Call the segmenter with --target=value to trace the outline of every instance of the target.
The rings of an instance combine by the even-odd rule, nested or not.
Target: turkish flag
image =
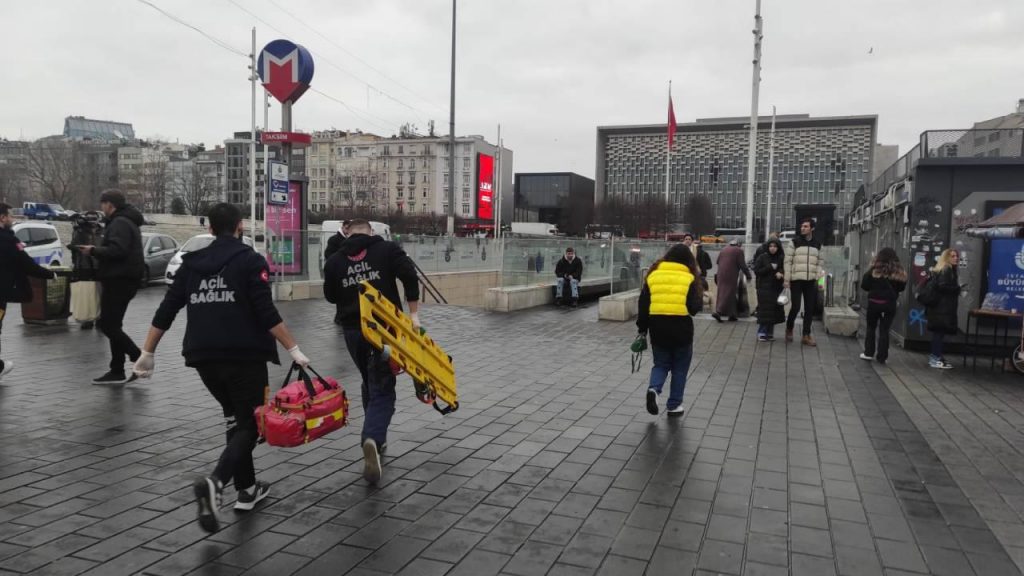
[[[670,93],[668,112],[668,146],[671,151],[674,140],[675,133],[677,128],[672,99],[671,95]]]

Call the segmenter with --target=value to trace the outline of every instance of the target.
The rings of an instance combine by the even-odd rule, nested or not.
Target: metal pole
[[[450,111],[449,134],[449,176],[448,199],[447,228],[449,237],[454,237],[455,231],[455,144],[455,87],[456,25],[456,0],[452,0],[452,38],[451,61],[450,90]]]
[[[263,165],[264,181],[263,218],[263,254],[267,254],[267,225],[266,210],[269,179],[269,146],[264,142],[263,145],[263,157],[264,161]],[[270,106],[269,99],[269,92],[264,89],[264,131],[269,131],[269,110]],[[253,233],[255,236],[255,229]]]
[[[611,236],[610,249],[610,294],[614,294],[614,282],[615,278],[614,257],[615,236],[614,231]]]
[[[667,140],[666,153],[666,162],[665,185],[665,200],[667,206],[670,201],[670,172],[671,150],[671,142]],[[672,82],[670,79],[669,84],[669,100],[671,104],[671,86]],[[672,132],[672,126],[667,129]]]
[[[251,36],[250,71],[251,93],[251,125],[249,158],[250,180],[250,227],[255,231],[256,211],[256,80],[257,76],[256,63],[256,30],[253,26]],[[251,229],[250,233],[255,233]]]
[[[761,7],[761,0],[756,0],[755,27],[753,31],[754,39],[754,53],[752,79],[752,95],[749,140],[746,204],[745,233],[745,246],[751,246],[753,242],[754,195],[756,171],[756,158],[759,86],[760,81],[761,59],[762,21],[760,13]]]
[[[765,222],[765,227],[766,239],[772,227],[771,219],[772,205],[773,181],[774,153],[775,136],[776,114],[775,106],[773,104],[772,123],[769,145],[769,159],[768,174],[767,197],[766,202],[767,204]]]
[[[494,193],[492,196],[492,210],[494,210],[494,220],[495,224],[494,231],[494,238],[498,237],[500,226],[500,205],[501,183],[501,125],[498,123],[497,134],[497,142],[498,148],[496,156],[496,169],[497,176],[494,180]]]

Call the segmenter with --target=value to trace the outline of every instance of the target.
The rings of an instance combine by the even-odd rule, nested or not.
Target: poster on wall
[[[1024,309],[1024,239],[1000,239],[991,241],[988,274],[988,286],[987,291],[998,294],[1009,294],[1009,308]]]
[[[271,274],[302,275],[302,218],[303,204],[302,181],[290,181],[288,185],[287,205],[267,205],[266,210],[266,223],[268,234],[269,247],[267,256]]]
[[[492,156],[484,154],[478,154],[478,163],[477,161],[478,175],[477,181],[478,187],[477,210],[477,217],[481,219],[490,220],[494,218],[493,205],[494,161]]]

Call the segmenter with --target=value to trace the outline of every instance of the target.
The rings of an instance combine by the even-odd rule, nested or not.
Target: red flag
[[[674,112],[671,94],[670,93],[668,112],[668,146],[671,150],[674,141],[674,137],[677,128],[675,115]]]

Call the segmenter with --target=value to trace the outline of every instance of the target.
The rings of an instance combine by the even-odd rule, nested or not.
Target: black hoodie
[[[401,301],[395,279],[401,280],[407,301],[419,301],[419,288],[416,268],[413,262],[399,245],[379,237],[362,234],[352,234],[342,242],[340,249],[326,261],[324,275],[324,292],[326,300],[337,305],[337,318],[345,329],[359,329],[359,283],[366,280],[401,310]]]
[[[203,362],[231,360],[258,360],[279,363],[276,344],[269,330],[282,321],[272,299],[268,265],[262,256],[233,236],[219,236],[206,248],[186,254],[181,267],[152,321],[154,328],[168,330],[180,309],[187,306],[187,323],[182,353],[189,367]]]
[[[102,280],[128,278],[137,281],[142,278],[145,266],[139,227],[145,222],[142,214],[132,206],[128,205],[115,211],[109,218],[104,229],[101,244],[93,249],[92,254],[99,262],[98,278]]]
[[[40,278],[53,278],[53,272],[40,266],[25,252],[25,248],[11,229],[0,226],[0,305],[9,302],[29,302],[32,298],[32,290],[28,280],[28,276]]]

